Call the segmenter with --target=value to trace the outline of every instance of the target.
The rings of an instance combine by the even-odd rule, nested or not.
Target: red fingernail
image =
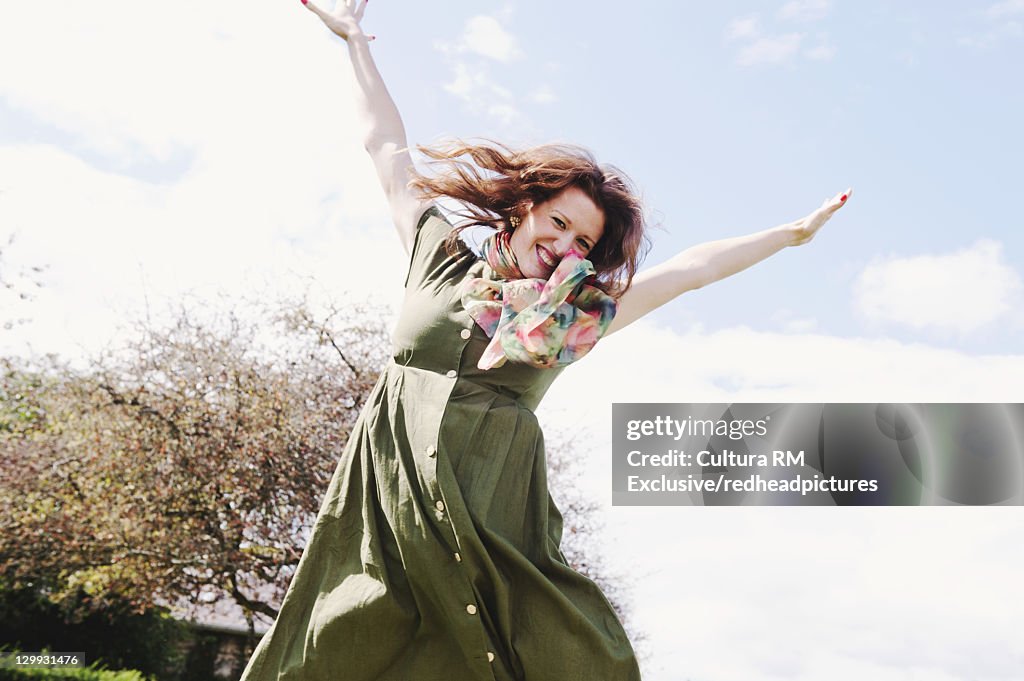
[[[306,5],[308,1],[309,0],[301,0],[302,4]]]
[[[847,195],[845,194],[841,196],[841,202],[845,202],[847,199]]]

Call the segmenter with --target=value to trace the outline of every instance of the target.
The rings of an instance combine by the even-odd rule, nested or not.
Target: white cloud
[[[804,333],[814,331],[817,327],[818,323],[816,319],[805,317],[798,317],[793,311],[786,308],[782,308],[774,312],[771,317],[772,322],[779,325],[785,333]]]
[[[479,81],[483,80],[482,74],[476,73],[471,73],[469,67],[463,63],[456,63],[455,68],[454,80],[443,85],[445,90],[463,99],[470,99],[475,88],[479,87]]]
[[[695,330],[680,334],[641,321],[607,338],[581,364],[569,368],[553,387],[550,399],[560,395],[564,405],[577,403],[586,405],[585,413],[603,413],[597,405],[620,401],[675,402],[784,401],[815,402],[925,402],[1016,401],[1024,376],[1024,356],[976,356],[948,349],[885,339],[845,338],[813,333],[798,334],[757,331],[742,327],[710,332]],[[586,384],[584,375],[604,377]]]
[[[83,147],[107,155],[155,157],[164,161],[175,153],[217,141],[233,130],[250,137],[251,150],[267,136],[267,129],[258,126],[269,116],[280,116],[279,126],[293,122],[315,95],[321,104],[326,90],[306,59],[324,57],[338,49],[323,34],[324,28],[301,21],[297,11],[238,12],[227,6],[210,6],[196,1],[176,3],[172,10],[161,12],[157,31],[149,8],[124,0],[111,0],[99,8],[76,4],[61,7],[59,12],[31,3],[8,7],[0,24],[0,62],[18,67],[6,69],[1,93],[9,103],[77,137]],[[292,46],[282,51],[265,49],[267,35],[273,35],[277,46]],[[238,116],[239,111],[252,111],[252,116]],[[309,41],[311,34],[326,40]]]
[[[542,85],[530,94],[530,99],[535,102],[545,104],[557,101],[558,99],[551,87],[547,85]]]
[[[986,13],[990,18],[1000,18],[1013,15],[1024,14],[1024,0],[1005,0],[987,8]]]
[[[1001,243],[983,238],[969,247],[951,254],[879,258],[869,264],[860,275],[855,286],[855,306],[869,321],[899,324],[916,329],[934,329],[965,334],[977,330],[998,320],[1020,303],[1022,284],[1021,275],[1003,261]]]
[[[51,146],[0,147],[0,169],[16,169],[17,173],[0,171],[0,225],[19,234],[11,265],[48,265],[35,300],[18,310],[33,321],[1,336],[5,351],[30,344],[38,351],[48,350],[69,356],[79,355],[79,345],[94,349],[109,341],[123,314],[138,314],[148,298],[175,300],[185,292],[241,294],[270,280],[278,291],[300,285],[300,277],[311,276],[336,291],[351,290],[358,295],[376,294],[380,300],[393,303],[399,299],[406,258],[391,226],[381,190],[348,182],[327,164],[316,163],[316,149],[304,146],[313,168],[246,168],[248,157],[238,157],[233,165],[213,166],[168,185],[155,185],[94,168],[75,157]],[[346,200],[349,189],[377,197],[373,216],[358,220],[349,212]],[[372,166],[362,155],[348,161],[355,171],[373,177]],[[347,187],[344,193],[322,187],[333,181]],[[311,171],[320,171],[324,177],[314,180]]]
[[[1024,26],[1018,21],[1007,21],[980,32],[959,37],[957,41],[959,45],[980,49],[992,49],[1005,41],[1015,39],[1024,36]]]
[[[153,14],[136,3],[112,0],[101,7],[71,4],[57,12],[32,4],[6,6],[0,26],[0,63],[13,64],[0,83],[0,97],[31,119],[60,130],[64,148],[43,144],[4,145],[0,150],[0,226],[19,235],[10,266],[49,265],[36,301],[19,312],[34,320],[0,339],[7,345],[27,343],[71,354],[79,342],[94,346],[108,339],[119,313],[139,309],[144,295],[173,297],[188,289],[240,291],[255,279],[309,273],[340,287],[363,281],[365,291],[375,287],[382,269],[397,280],[387,297],[400,293],[405,260],[372,165],[362,148],[360,120],[346,88],[352,77],[339,55],[342,43],[300,7],[242,14],[227,6],[182,1],[159,16],[161,31],[153,31]],[[141,165],[154,182],[132,177]],[[267,35],[274,35],[275,50],[267,50]]]
[[[796,32],[782,35],[763,37],[744,47],[739,51],[736,57],[736,63],[742,66],[752,66],[766,64],[778,64],[789,60],[798,52],[804,35]]]
[[[818,37],[818,43],[813,47],[804,50],[803,54],[807,58],[814,61],[830,61],[835,55],[837,50],[834,44],[832,44],[827,34],[824,34]]]
[[[515,37],[505,29],[495,17],[481,15],[473,17],[468,20],[458,41],[454,43],[441,41],[435,44],[442,52],[459,54],[467,52],[505,63],[509,62],[522,57],[522,52],[519,48]]]
[[[480,65],[472,65],[462,62],[457,62],[454,66],[455,76],[453,81],[444,85],[444,89],[464,100],[469,101],[484,98],[510,101],[513,93],[492,80],[486,68]]]
[[[789,20],[807,22],[817,21],[825,17],[830,9],[831,3],[829,0],[792,0],[784,5],[779,11],[779,17],[784,20]]]
[[[232,210],[260,211],[286,224],[296,224],[292,211],[338,193],[337,186],[345,187],[344,210],[349,216],[364,218],[381,215],[380,192],[361,151],[361,123],[346,87],[353,79],[344,63],[337,63],[340,40],[300,9],[240,13],[226,6],[184,1],[160,16],[161,31],[152,31],[153,14],[137,3],[113,0],[98,8],[74,3],[56,12],[32,3],[13,5],[15,17],[0,22],[0,63],[19,65],[5,72],[0,94],[12,106],[71,135],[67,148],[91,165],[130,170],[136,163],[157,167],[154,173],[185,176],[161,178],[162,183],[180,182],[179,192],[204,197],[225,210],[225,225]],[[265,49],[267,35],[274,35],[276,50]],[[328,74],[333,79],[330,88],[323,85]],[[352,163],[338,163],[338,159],[355,157]]]
[[[814,61],[829,61],[835,56],[837,49],[831,42],[827,32],[817,32],[816,44],[808,46],[805,33],[792,31],[784,32],[781,23],[795,21],[805,23],[818,21],[825,17],[832,5],[828,0],[795,0],[782,6],[777,13],[776,30],[764,30],[757,14],[739,17],[730,22],[725,32],[727,40],[742,44],[734,59],[739,66],[774,65],[791,61],[798,56]]]
[[[727,29],[726,34],[729,39],[734,40],[741,40],[754,39],[760,35],[760,30],[757,15],[749,15],[749,16],[737,18],[731,22]]]
[[[986,26],[980,28],[976,31],[962,36],[957,39],[958,44],[968,47],[979,49],[992,49],[1007,41],[1018,39],[1024,36],[1024,27],[1017,17],[1024,14],[1024,0],[1006,0],[990,6],[984,11],[984,17],[988,20]]]
[[[518,109],[506,103],[491,103],[486,109],[488,115],[506,125],[510,125],[520,118],[521,114]]]
[[[1024,594],[1014,575],[1024,560],[1019,544],[995,545],[1019,532],[1019,522],[999,509],[876,509],[774,508],[726,508],[618,507],[609,509],[608,551],[639,580],[633,602],[635,622],[649,632],[656,661],[664,669],[647,680],[710,679],[725,681],[800,681],[880,679],[884,681],[1003,681],[1019,678],[1019,657],[1024,651],[1016,631],[1014,605]]]
[[[1014,577],[1024,565],[1024,544],[1010,540],[1020,532],[1019,516],[999,508],[856,509],[857,513],[821,508],[768,508],[610,507],[612,402],[1017,402],[1024,379],[1024,355],[979,356],[923,345],[812,334],[779,334],[742,328],[678,333],[641,321],[602,341],[592,353],[556,380],[538,414],[547,429],[571,422],[583,433],[577,450],[587,474],[580,482],[589,497],[602,504],[608,524],[605,547],[615,566],[638,581],[633,600],[635,623],[650,635],[653,664],[643,677],[658,681],[686,678],[727,681],[818,680],[950,681],[968,678],[990,681],[1016,678],[1024,644],[1017,635],[1017,605],[1024,596],[1024,586]]]
[[[514,37],[504,29],[496,18],[489,16],[477,16],[468,20],[462,34],[455,43],[440,41],[435,43],[435,48],[448,56],[454,72],[453,80],[443,85],[444,89],[462,100],[470,111],[487,116],[501,125],[507,126],[523,120],[523,115],[514,103],[513,93],[492,77],[490,69],[491,60],[506,63],[523,56]]]
[[[444,89],[464,101],[470,110],[485,114],[503,124],[510,124],[522,117],[521,112],[512,104],[513,98],[512,92],[493,81],[485,65],[480,63],[468,63],[460,61],[453,64],[454,78],[451,82],[443,84]]]
[[[478,16],[470,19],[467,23],[463,38],[465,44],[470,51],[503,62],[507,62],[521,56],[521,52],[517,46],[515,38],[503,28],[499,22],[492,17],[484,16]]]

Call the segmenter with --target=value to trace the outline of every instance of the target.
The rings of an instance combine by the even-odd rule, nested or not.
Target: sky
[[[651,637],[645,680],[1024,680],[1021,514],[1017,508],[640,508],[611,506],[610,413],[612,402],[1020,402],[1024,372],[1024,231],[1013,201],[1020,196],[1024,91],[1018,84],[1024,48],[1024,1],[939,3],[820,0],[715,3],[499,2],[399,3],[375,0],[364,21],[375,57],[415,144],[457,137],[489,137],[515,145],[567,140],[624,169],[641,189],[652,227],[651,265],[697,243],[756,231],[797,219],[850,185],[855,195],[810,244],[786,250],[735,277],[684,295],[607,340],[557,381],[537,413],[547,428],[576,427],[584,486],[603,504],[607,549],[616,565],[635,578],[634,619]],[[80,357],[122,335],[124,321],[179,297],[299,289],[314,279],[326,296],[373,299],[394,312],[400,304],[406,261],[362,143],[345,47],[298,3],[178,2],[155,11],[143,3],[109,0],[102,3],[7,3],[0,11],[0,240],[4,278],[34,292],[30,301],[0,290],[2,315],[29,320],[0,332],[0,352]]]

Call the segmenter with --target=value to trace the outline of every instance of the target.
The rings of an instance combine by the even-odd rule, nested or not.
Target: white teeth
[[[538,247],[537,249],[539,258],[543,264],[549,267],[556,267],[557,263],[552,260],[550,255],[544,248]]]

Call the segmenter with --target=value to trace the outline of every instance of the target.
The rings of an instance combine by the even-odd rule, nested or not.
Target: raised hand
[[[365,35],[360,25],[368,0],[336,0],[334,9],[330,11],[323,10],[310,0],[302,0],[303,4],[311,11],[319,17],[330,30],[347,41],[352,37]],[[367,40],[374,40],[376,36],[366,35]]]
[[[847,190],[825,200],[819,208],[807,216],[791,224],[792,239],[789,245],[799,245],[809,242],[817,232],[832,216],[838,209],[845,205],[852,194],[852,187]]]

